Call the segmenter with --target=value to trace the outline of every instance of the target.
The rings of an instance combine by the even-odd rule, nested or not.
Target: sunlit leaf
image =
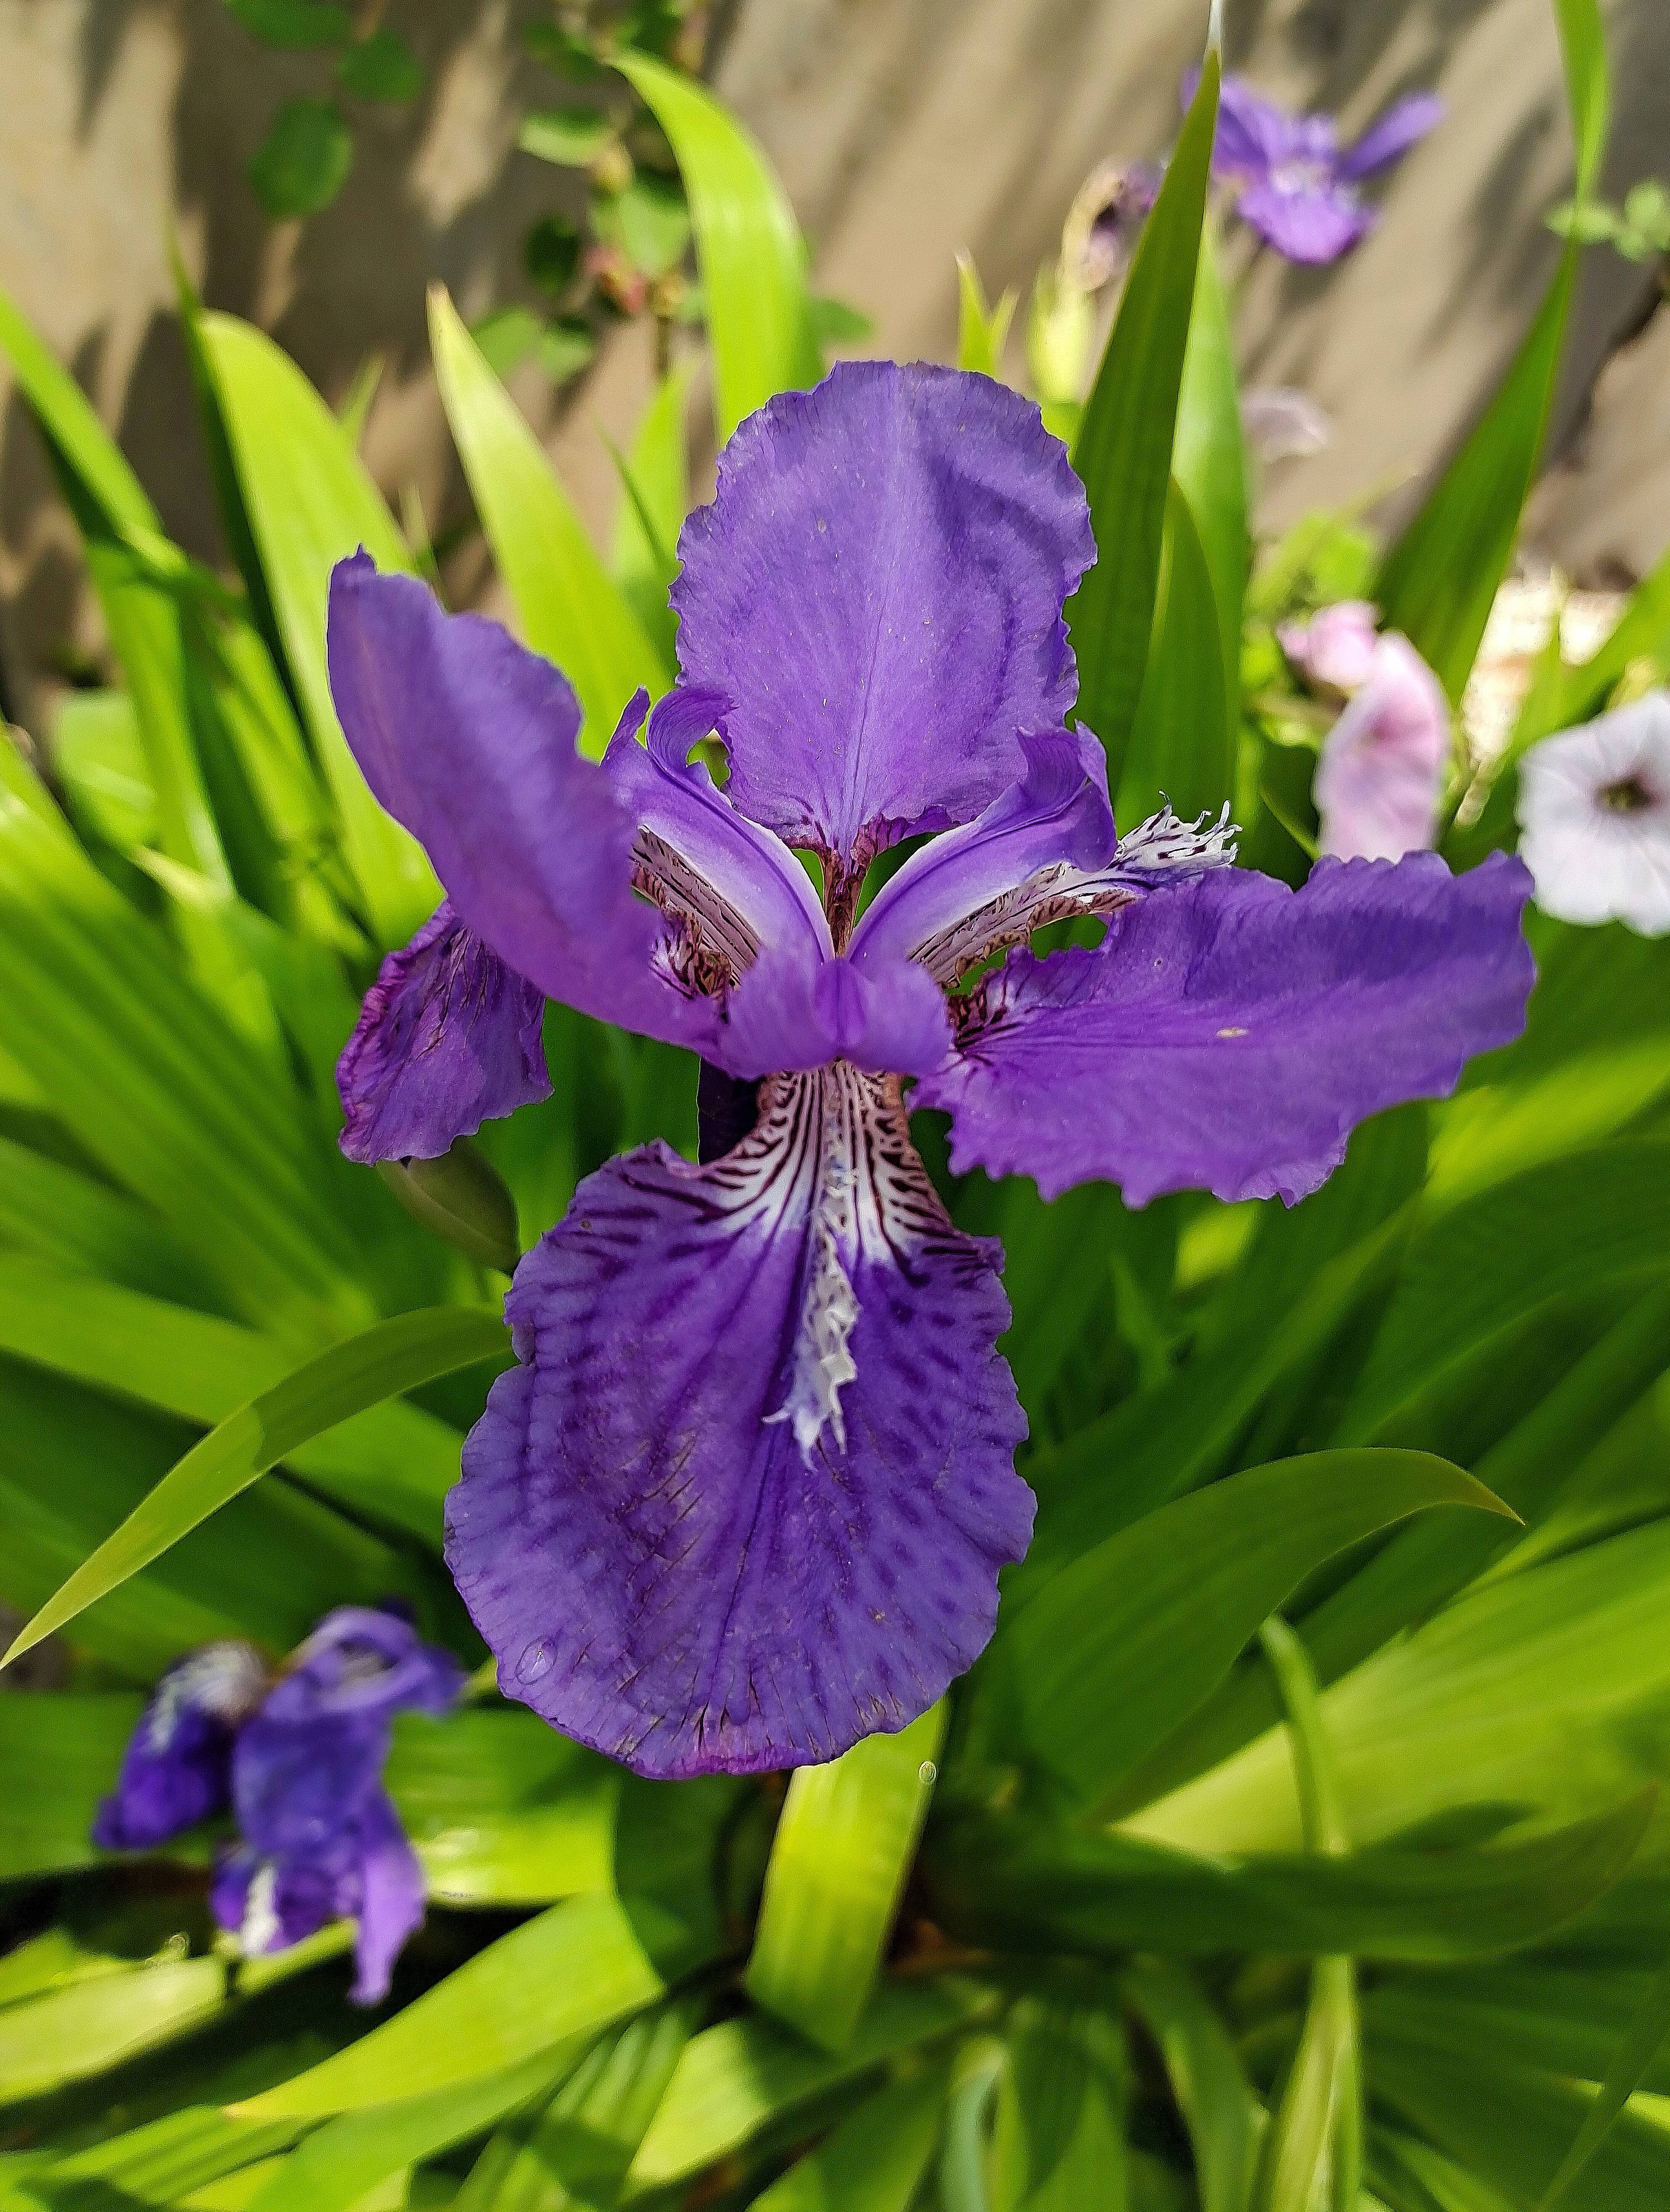
[[[1254,1927],[1260,1951],[1298,1956],[1344,1955],[1434,1962],[1480,1957],[1534,1943],[1573,1921],[1618,1880],[1639,1847],[1652,1811],[1650,1796],[1643,1795],[1564,1827],[1480,1850],[1367,1848],[1335,1858],[1284,1852],[1243,1856],[1215,1847],[1203,1856],[1121,1831],[1054,1830],[1035,1820],[989,1817],[960,1821],[934,1839],[926,1869],[937,1923],[968,1940],[1024,1956],[1048,1948],[1114,1960],[1131,1948],[1182,1957],[1242,1950]]]
[[[502,1350],[504,1324],[490,1310],[462,1307],[427,1310],[396,1317],[333,1347],[232,1414],[197,1443],[13,1641],[5,1660],[16,1657],[144,1566],[290,1452],[368,1407]]]
[[[0,2009],[0,2102],[21,2101],[99,2071],[191,2029],[214,2015],[226,2002],[226,1969],[218,1960],[176,1958],[145,1961],[117,1976],[103,1976]]]
[[[878,1993],[847,2051],[838,2056],[820,2051],[805,2039],[756,2014],[722,2023],[695,2037],[686,2051],[631,2170],[631,2184],[647,2190],[684,2179],[750,2140],[768,2123],[807,2105],[835,2086],[860,2078],[889,2057],[947,2037],[990,2009],[991,2000],[973,1985],[943,1978],[917,1986],[888,1984]]]
[[[593,757],[600,755],[624,706],[640,684],[656,693],[666,688],[670,672],[586,536],[584,526],[530,428],[485,362],[445,293],[436,289],[430,301],[431,334],[443,400],[495,556],[514,601],[524,640],[564,670],[579,696],[585,717],[581,747]]]
[[[1174,477],[1170,489],[1157,582],[1153,641],[1115,798],[1115,818],[1128,828],[1148,817],[1167,801],[1187,819],[1206,811],[1214,817],[1233,792],[1235,733],[1230,721],[1217,586],[1190,501]]]
[[[1178,407],[1189,333],[1218,98],[1219,63],[1210,54],[1159,196],[1146,223],[1076,441],[1073,461],[1086,487],[1098,558],[1068,606],[1067,617],[1080,675],[1079,714],[1108,749],[1111,785],[1117,789],[1144,681],[1158,585]]]
[[[872,1735],[830,1765],[802,1768],[792,1777],[774,1843],[745,1985],[755,2002],[833,2051],[846,2047],[866,2002],[932,1793],[945,1716],[938,1705],[897,1735]]]
[[[328,583],[333,564],[363,546],[383,569],[407,569],[410,559],[392,518],[343,428],[293,362],[264,334],[230,316],[208,313],[199,324],[200,342],[237,480],[292,678],[342,823],[344,848],[373,927],[386,945],[404,942],[439,902],[439,888],[421,848],[378,806],[349,752],[331,700],[325,646]]]
[[[1018,295],[1011,286],[993,305],[988,306],[972,257],[965,252],[958,255],[959,309],[957,367],[1000,380],[1002,358]]]
[[[245,2117],[265,2118],[348,2112],[457,2087],[501,2072],[584,2032],[596,2032],[654,2002],[664,1991],[620,1902],[597,1895],[560,1903],[490,1944],[430,1990],[343,2051],[239,2108]]]
[[[1483,415],[1388,556],[1375,592],[1389,626],[1407,635],[1442,679],[1453,702],[1460,699],[1516,538],[1521,512],[1541,455],[1579,264],[1580,244],[1570,240],[1531,330]],[[1602,23],[1596,0],[1555,0],[1566,68],[1580,198],[1586,196],[1604,153],[1610,100]]]
[[[672,145],[687,194],[715,364],[715,413],[720,441],[776,392],[810,386],[822,369],[811,328],[803,240],[783,190],[756,142],[701,85],[643,53],[621,52],[614,64],[650,107]]]
[[[1023,1748],[1073,1800],[1093,1803],[1221,1681],[1261,1621],[1283,1603],[1303,1577],[1341,1549],[1412,1513],[1445,1504],[1504,1511],[1487,1491],[1450,1464],[1419,1452],[1321,1452],[1240,1474],[1169,1505],[1109,1538],[1059,1574],[1006,1632],[1001,1625],[988,1662],[1016,1703]]]

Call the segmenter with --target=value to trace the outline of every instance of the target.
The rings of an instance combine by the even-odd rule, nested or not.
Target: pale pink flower
[[[1279,642],[1289,660],[1315,685],[1347,696],[1356,691],[1369,677],[1381,641],[1376,627],[1376,609],[1366,601],[1351,600],[1324,608],[1304,624],[1283,624],[1278,633]]]
[[[1376,640],[1366,675],[1322,744],[1313,793],[1320,819],[1320,850],[1337,857],[1395,860],[1410,852],[1430,848],[1436,841],[1442,785],[1452,740],[1448,704],[1436,676],[1406,638],[1392,633]]]

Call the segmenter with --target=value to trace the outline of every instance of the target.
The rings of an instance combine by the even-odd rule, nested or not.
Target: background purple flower
[[[1376,220],[1357,189],[1360,181],[1401,160],[1443,118],[1443,103],[1433,94],[1414,94],[1396,101],[1352,144],[1342,148],[1333,118],[1321,114],[1291,115],[1233,75],[1224,79],[1212,162],[1214,176],[1239,186],[1238,213],[1266,242],[1289,260],[1307,264],[1332,263],[1360,241]],[[1199,77],[1192,71],[1183,85],[1186,105]]]
[[[92,1838],[105,1848],[152,1848],[231,1807],[241,1841],[222,1855],[210,1887],[211,1912],[253,1954],[284,1948],[339,1917],[356,1920],[355,2002],[373,2003],[386,1993],[395,1956],[423,1916],[423,1878],[381,1781],[398,1711],[445,1714],[457,1700],[464,1673],[451,1654],[422,1642],[407,1620],[380,1608],[341,1607],[325,1617],[273,1681],[254,1648],[240,1643],[213,1644],[180,1661],[161,1680],[126,1750],[116,1791],[101,1803]]]
[[[340,1917],[356,1920],[355,2002],[374,2003],[387,1993],[394,1958],[423,1917],[423,1876],[381,1781],[397,1711],[447,1712],[462,1688],[463,1671],[451,1655],[422,1642],[408,1622],[384,1610],[344,1607],[328,1615],[295,1654],[258,1711],[238,1733],[232,1763],[232,1804],[244,1844],[218,1871],[210,1901],[216,1917],[252,1954],[281,1949]]]
[[[174,1664],[158,1682],[125,1751],[115,1790],[102,1801],[92,1828],[92,1840],[103,1849],[124,1850],[155,1849],[197,1823],[226,1810],[230,1801],[232,1749],[237,1728],[257,1706],[266,1687],[266,1671],[258,1654],[248,1644],[230,1640],[206,1645]]]
[[[1061,611],[1093,551],[1083,490],[1033,406],[983,377],[863,362],[768,403],[720,456],[717,495],[680,538],[680,686],[648,716],[635,701],[601,763],[577,754],[578,711],[564,679],[478,617],[446,617],[421,584],[351,560],[333,578],[328,651],[342,726],[374,790],[430,852],[456,921],[516,974],[575,1006],[701,1054],[740,1141],[696,1166],[654,1144],[607,1164],[519,1268],[507,1303],[519,1364],[495,1382],[447,1504],[447,1559],[512,1697],[646,1775],[761,1770],[831,1759],[865,1733],[902,1727],[939,1696],[991,1634],[999,1568],[1026,1548],[1033,1504],[1012,1463],[1025,1422],[997,1340],[1009,1323],[997,1248],[955,1227],[912,1146],[902,1085],[951,1115],[954,1163],[1032,1175],[1047,1194],[1090,1177],[1118,1181],[1133,1203],[1183,1188],[1299,1198],[1326,1177],[1364,1115],[1452,1086],[1467,1056],[1518,1032],[1532,973],[1518,923],[1528,883],[1506,857],[1457,882],[1437,860],[1327,866],[1301,893],[1234,869],[1227,825],[1160,817],[1116,839],[1101,745],[1062,725],[1076,683]],[[1069,916],[1104,918],[1104,944],[1038,960],[1024,948],[1036,928]],[[422,1085],[417,1057],[373,1007],[361,1043]],[[864,906],[865,871],[888,845],[934,834]],[[731,776],[720,791],[691,750],[712,732],[726,744]],[[821,901],[791,847],[818,857]],[[437,1140],[457,1108],[437,1090]]]

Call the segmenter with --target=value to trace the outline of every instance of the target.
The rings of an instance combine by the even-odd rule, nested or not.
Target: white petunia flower
[[[1670,933],[1670,694],[1660,690],[1585,725],[1547,738],[1532,749],[1521,763],[1518,817],[1522,830],[1521,854],[1534,877],[1538,905],[1556,918],[1587,925],[1618,919],[1646,936]]]

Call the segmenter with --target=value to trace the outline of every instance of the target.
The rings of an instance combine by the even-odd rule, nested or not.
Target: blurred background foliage
[[[103,1857],[87,1835],[148,1686],[184,1650],[233,1633],[282,1655],[330,1605],[397,1595],[472,1668],[483,1657],[439,1560],[440,1503],[504,1346],[496,1272],[452,1188],[401,1188],[341,1160],[331,1066],[375,963],[433,905],[428,862],[369,799],[330,707],[321,628],[329,564],[359,544],[465,596],[475,587],[416,501],[386,496],[361,453],[369,377],[325,397],[258,323],[203,302],[181,255],[173,308],[222,553],[183,538],[29,318],[0,306],[0,339],[101,615],[102,635],[30,745],[0,748],[0,1599],[54,1631],[0,1692],[0,2203],[8,2212],[766,2204],[774,2212],[1073,2210],[1660,2212],[1670,2194],[1670,1857],[1660,1790],[1670,1763],[1670,953],[1665,941],[1533,919],[1541,977],[1524,1040],[1473,1065],[1453,1100],[1381,1116],[1303,1206],[1172,1197],[1133,1214],[1103,1185],[1042,1205],[1031,1186],[941,1180],[962,1224],[1003,1236],[1039,1534],[974,1674],[914,1728],[786,1782],[647,1784],[562,1740],[477,1676],[459,1717],[402,1720],[388,1782],[429,1881],[431,1916],[378,2013],[346,2008],[345,1929],[246,1962],[213,1938],[201,1836],[143,1861]],[[1400,526],[1326,507],[1258,534],[1205,173],[1217,76],[1208,70],[1072,433],[1104,556],[1072,612],[1089,720],[1107,739],[1122,822],[1162,787],[1188,808],[1233,801],[1252,861],[1297,881],[1308,866],[1316,732],[1272,651],[1274,623],[1354,590],[1380,599],[1461,698],[1558,406],[1583,243],[1546,237],[1542,286],[1518,285],[1518,349],[1479,419]],[[575,681],[595,750],[634,685],[671,681],[665,585],[704,454],[770,392],[814,380],[829,336],[787,194],[755,141],[666,48],[622,40],[599,100],[677,166],[694,250],[671,264],[702,319],[664,316],[662,373],[616,446],[600,532],[499,376],[477,302],[428,301],[435,384],[499,605]],[[694,1152],[694,1064],[552,1007],[553,1099],[484,1131],[465,1172],[502,1194],[525,1248],[601,1158],[654,1134]],[[1459,866],[1512,840],[1515,760],[1532,739],[1670,672],[1670,584],[1652,568],[1588,658],[1544,649],[1495,754],[1456,736],[1443,848]],[[1590,205],[1605,168],[1604,31],[1590,0],[1559,0],[1570,121],[1544,202]],[[386,22],[301,50],[295,97],[337,102],[361,152],[352,58]],[[979,255],[962,286],[962,360],[1012,369],[987,306],[1011,276]]]

